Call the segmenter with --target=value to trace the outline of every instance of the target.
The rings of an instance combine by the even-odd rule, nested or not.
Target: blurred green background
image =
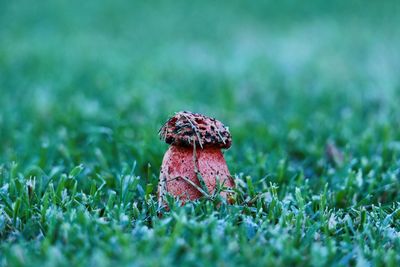
[[[163,154],[168,147],[158,139],[157,132],[166,119],[177,111],[188,110],[216,117],[229,126],[233,136],[233,146],[225,155],[232,173],[241,178],[248,176],[257,181],[263,178],[278,183],[280,196],[284,197],[298,185],[311,193],[321,193],[326,183],[334,195],[330,204],[334,208],[347,208],[361,201],[366,205],[399,201],[398,171],[400,147],[400,6],[399,1],[238,1],[124,1],[0,1],[0,164],[6,169],[17,164],[19,173],[26,177],[67,172],[81,163],[85,167],[84,176],[80,178],[81,190],[89,190],[90,184],[84,181],[100,175],[113,187],[113,177],[137,163],[136,174],[156,182]],[[350,170],[359,169],[366,175],[375,172],[362,183],[342,189]],[[339,154],[326,153],[327,145],[333,145]]]
[[[368,129],[389,120],[398,114],[400,58],[399,1],[313,1],[301,4],[291,1],[276,3],[272,1],[231,1],[227,2],[209,1],[114,1],[110,2],[86,1],[7,1],[1,3],[0,28],[0,107],[0,157],[3,162],[16,161],[23,165],[36,164],[45,169],[57,164],[72,166],[82,162],[89,164],[95,161],[96,151],[101,154],[117,168],[119,163],[137,160],[143,166],[150,162],[158,169],[161,153],[166,148],[157,139],[157,130],[170,115],[179,110],[189,110],[203,113],[219,118],[232,129],[235,144],[229,156],[241,158],[248,148],[254,153],[293,153],[293,157],[302,159],[308,153],[318,156],[323,150],[321,144],[331,137],[342,145],[359,142]],[[242,171],[233,164],[234,171]]]

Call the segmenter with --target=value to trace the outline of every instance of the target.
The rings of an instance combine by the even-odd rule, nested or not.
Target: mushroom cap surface
[[[220,148],[224,148],[226,149],[230,147],[232,143],[231,135],[227,127],[225,127],[223,123],[213,118],[200,114],[187,111],[183,111],[177,113],[166,122],[159,131],[159,137],[168,144],[177,146],[192,147],[195,143],[196,147],[205,148],[211,147]]]

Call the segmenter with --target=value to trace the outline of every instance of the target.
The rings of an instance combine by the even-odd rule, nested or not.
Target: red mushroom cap
[[[205,148],[209,147],[222,148],[230,148],[232,141],[231,135],[227,127],[225,127],[223,123],[213,118],[196,113],[185,111],[177,113],[166,122],[159,131],[160,138],[164,140],[168,144],[180,146],[192,147],[195,142],[196,147]]]

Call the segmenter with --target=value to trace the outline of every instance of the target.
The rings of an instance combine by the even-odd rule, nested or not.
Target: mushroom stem
[[[165,186],[165,190],[171,194],[180,197],[183,201],[187,196],[190,201],[201,197],[202,196],[212,195],[215,191],[218,176],[220,183],[227,187],[233,187],[234,183],[227,166],[221,150],[217,148],[206,148],[196,151],[195,156],[194,155],[194,149],[190,147],[181,147],[172,145],[165,154],[162,165],[160,177],[165,183],[164,185],[160,182],[159,195],[163,191],[161,187]],[[202,186],[201,178],[204,184]],[[189,184],[187,180],[192,181]],[[197,188],[193,186],[193,184],[197,186]]]

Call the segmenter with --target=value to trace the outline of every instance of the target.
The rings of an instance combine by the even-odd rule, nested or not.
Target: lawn
[[[335,266],[400,266],[400,5],[398,1],[305,1],[199,1],[0,1],[0,266]],[[169,197],[169,210],[158,210],[157,187],[162,156],[169,146],[157,138],[158,130],[171,115],[180,110],[190,110],[215,117],[230,127],[234,144],[224,155],[236,182],[236,202],[231,205],[203,199],[183,205]]]

